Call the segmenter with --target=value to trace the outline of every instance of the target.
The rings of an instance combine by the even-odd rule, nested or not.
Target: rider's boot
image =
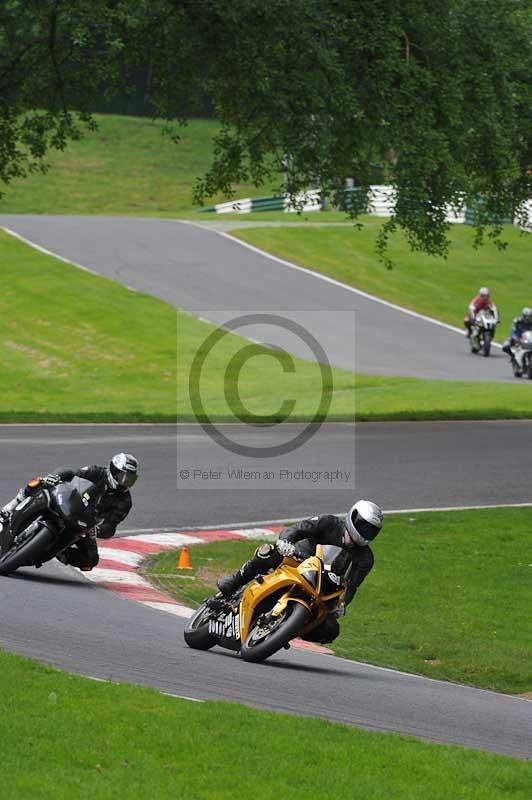
[[[523,370],[521,365],[512,353],[511,358],[511,360],[514,371],[515,376],[517,377],[521,377],[523,373]]]
[[[234,594],[254,577],[256,573],[250,574],[249,579],[244,576],[243,572],[250,562],[246,562],[241,569],[229,575],[221,577],[217,582],[218,590],[226,597],[230,597]],[[248,570],[246,570],[246,574],[248,574]]]
[[[241,568],[237,572],[221,578],[217,581],[217,586],[224,596],[229,597],[258,575],[264,574],[273,568],[277,567],[282,559],[274,546],[269,544],[264,544],[257,549],[254,556],[244,563]]]

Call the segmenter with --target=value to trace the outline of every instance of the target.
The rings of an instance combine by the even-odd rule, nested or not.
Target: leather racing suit
[[[70,564],[83,570],[89,570],[96,566],[99,560],[96,537],[106,539],[113,536],[119,523],[126,518],[132,506],[131,494],[128,489],[112,489],[107,482],[107,467],[93,465],[73,469],[66,467],[61,467],[50,474],[59,480],[67,482],[76,477],[80,477],[100,486],[103,490],[98,506],[98,516],[100,521],[91,534],[82,537],[73,545],[61,554],[60,560],[64,563]],[[3,507],[4,515],[11,513],[15,506],[36,489],[29,484],[18,492],[15,498]]]
[[[219,580],[218,585],[223,594],[228,595],[232,594],[255,577],[279,566],[283,559],[282,551],[284,543],[297,546],[296,552],[298,556],[307,557],[315,553],[317,544],[332,545],[342,548],[351,561],[351,567],[348,577],[345,598],[345,606],[352,601],[359,587],[372,569],[374,562],[373,552],[369,546],[354,546],[346,547],[344,541],[345,523],[343,518],[333,515],[322,515],[303,520],[281,532],[276,545],[264,544],[257,549],[254,555],[235,573]],[[306,640],[324,643],[333,641],[340,633],[337,617],[337,612],[333,612],[317,627],[304,636]]]

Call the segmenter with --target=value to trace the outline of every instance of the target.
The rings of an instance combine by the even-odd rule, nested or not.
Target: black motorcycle
[[[0,536],[0,576],[5,576],[24,566],[40,567],[43,563],[59,555],[83,536],[89,534],[98,521],[97,507],[103,491],[96,484],[76,476],[72,481],[61,483],[52,488],[41,487],[35,493],[24,499],[16,506],[8,523],[4,523]]]

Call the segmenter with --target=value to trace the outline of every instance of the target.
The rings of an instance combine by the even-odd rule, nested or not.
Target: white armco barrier
[[[527,200],[522,206],[520,210],[524,211],[525,217],[526,217],[524,221],[518,218],[517,217],[515,221],[521,230],[526,231],[532,233],[532,200]]]
[[[396,195],[395,191],[391,185],[371,185],[368,195],[368,214],[385,217],[392,216]],[[446,205],[446,221],[453,223],[465,223],[465,207],[456,209],[450,205]]]
[[[395,201],[395,191],[391,186],[381,185],[371,185],[368,195],[368,213],[377,216],[391,216]]]
[[[321,194],[319,190],[312,190],[307,192],[296,195],[295,203],[290,202],[289,198],[285,198],[285,212],[306,212],[321,211]]]
[[[465,205],[458,209],[450,205],[446,205],[446,221],[452,223],[461,224],[465,224],[466,214]]]
[[[219,214],[222,213],[250,213],[251,211],[252,201],[250,197],[245,199],[225,202],[224,203],[216,204],[214,207],[215,212]]]

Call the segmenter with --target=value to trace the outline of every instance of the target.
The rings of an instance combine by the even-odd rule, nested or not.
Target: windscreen
[[[77,527],[79,522],[86,523],[78,526],[83,528],[95,525],[97,504],[101,493],[95,484],[81,478],[75,477],[72,481],[59,484],[52,493],[57,509],[70,527]]]
[[[326,566],[330,566],[330,571],[337,575],[343,576],[347,571],[350,565],[350,557],[348,553],[345,549],[332,545],[324,545],[323,550],[324,562]]]

